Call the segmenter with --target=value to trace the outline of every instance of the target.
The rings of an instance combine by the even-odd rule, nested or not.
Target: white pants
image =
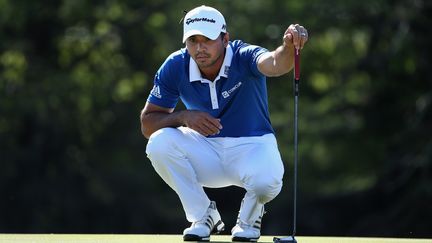
[[[282,161],[277,146],[276,138],[272,133],[257,137],[248,137],[234,138],[230,137],[216,138],[207,138],[193,130],[185,127],[178,128],[164,128],[153,133],[149,139],[146,151],[147,155],[156,171],[161,177],[179,196],[188,221],[195,222],[203,217],[210,203],[209,199],[205,193],[203,187],[219,188],[234,185],[245,188],[246,192],[240,212],[240,220],[252,225],[260,215],[263,205],[277,196],[281,189],[284,170]]]

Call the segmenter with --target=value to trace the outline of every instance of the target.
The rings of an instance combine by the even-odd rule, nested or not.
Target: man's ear
[[[228,46],[229,38],[229,34],[230,33],[226,32],[223,39],[223,43],[225,48]]]

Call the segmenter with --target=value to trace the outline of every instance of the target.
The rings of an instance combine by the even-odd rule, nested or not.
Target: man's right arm
[[[147,102],[141,112],[140,118],[141,122],[141,131],[144,136],[148,139],[150,135],[161,128],[166,127],[177,127],[183,125],[179,116],[179,112],[175,112],[173,115],[174,108],[166,108],[156,105]]]
[[[220,129],[222,129],[222,125],[220,124],[220,120],[213,117],[207,113],[199,111],[193,110],[188,110],[178,111],[174,112],[174,108],[167,108],[163,107],[147,102],[142,111],[140,116],[141,124],[141,131],[144,136],[148,139],[154,132],[162,128],[167,127],[173,127],[186,126],[198,132],[204,136],[213,135],[218,134]]]

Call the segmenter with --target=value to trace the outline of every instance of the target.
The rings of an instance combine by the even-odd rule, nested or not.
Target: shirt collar
[[[231,46],[232,45],[228,45],[226,49],[224,60],[218,75],[215,80],[217,80],[221,77],[223,77],[227,78],[228,76],[229,70],[233,56],[233,52]],[[203,79],[199,70],[198,66],[191,56],[190,58],[189,69],[189,76],[190,82],[198,81],[202,81]]]

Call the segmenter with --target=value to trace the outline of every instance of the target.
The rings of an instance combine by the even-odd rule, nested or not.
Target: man
[[[283,37],[283,44],[272,52],[258,46],[250,45],[238,40],[231,42],[223,15],[216,9],[205,6],[200,6],[188,12],[184,19],[183,41],[187,47],[171,54],[161,66],[154,78],[154,86],[141,113],[141,129],[144,136],[149,139],[146,152],[156,171],[169,186],[178,194],[188,220],[193,224],[183,232],[183,241],[209,241],[211,232],[218,233],[224,229],[224,224],[216,207],[216,203],[209,200],[202,187],[218,188],[233,185],[245,188],[246,193],[241,204],[237,222],[231,232],[233,241],[257,241],[260,236],[261,221],[264,211],[264,205],[276,197],[281,189],[284,170],[274,133],[269,117],[266,84],[266,76],[278,76],[289,72],[293,66],[294,48],[303,48],[308,38],[307,30],[299,25],[289,25]],[[187,109],[180,111],[173,111],[180,97]]]

